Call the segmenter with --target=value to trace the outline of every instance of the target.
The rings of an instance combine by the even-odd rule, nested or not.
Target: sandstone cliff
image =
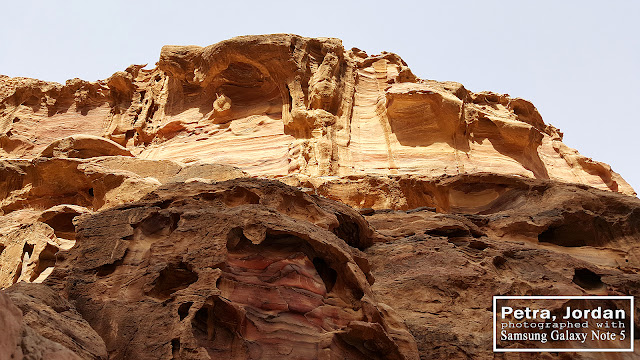
[[[75,79],[63,85],[24,78],[0,78],[0,136],[1,156],[5,158],[29,158],[53,155],[58,139],[77,134],[99,136],[116,142],[100,146],[102,152],[76,155],[58,151],[68,157],[83,157],[104,155],[128,155],[117,143],[141,159],[184,161],[204,160],[236,166],[252,175],[346,176],[368,174],[416,174],[430,176],[482,173],[486,172],[584,184],[627,194],[634,193],[627,183],[607,165],[582,156],[562,143],[562,132],[544,122],[534,106],[525,100],[489,92],[473,93],[457,83],[418,79],[399,56],[389,53],[371,56],[358,49],[345,50],[338,39],[312,39],[291,35],[239,37],[203,48],[195,46],[164,46],[156,67],[149,70],[133,65],[105,80],[93,83]]]
[[[562,132],[545,122],[530,101],[490,92],[472,93],[457,83],[418,79],[399,56],[389,53],[371,56],[358,49],[345,50],[339,40],[288,35],[243,36],[203,48],[195,46],[164,46],[156,68],[133,65],[103,81],[70,80],[64,85],[23,78],[0,77],[0,289],[0,321],[8,330],[0,336],[0,358],[171,359],[267,359],[296,358],[343,359],[492,358],[491,301],[493,295],[638,295],[640,279],[640,204],[633,189],[607,165],[587,158],[562,143]],[[571,358],[595,358],[589,354],[568,353]]]

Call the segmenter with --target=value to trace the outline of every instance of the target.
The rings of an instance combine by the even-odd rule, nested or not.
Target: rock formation
[[[346,50],[338,39],[312,39],[291,35],[239,37],[203,48],[195,46],[164,46],[157,67],[149,70],[135,64],[105,80],[92,83],[74,79],[64,85],[23,78],[0,78],[0,142],[3,158],[50,156],[55,152],[67,157],[133,154],[141,159],[185,161],[204,160],[238,167],[252,175],[268,176],[299,175],[315,177],[322,176],[385,175],[406,174],[431,176],[481,173],[485,172],[584,184],[627,194],[634,193],[628,184],[607,165],[582,156],[562,143],[562,132],[544,122],[534,106],[526,100],[488,92],[472,93],[460,84],[418,79],[399,56],[389,53],[371,56],[358,49]],[[95,135],[110,140],[98,142]],[[74,154],[67,154],[75,143]]]
[[[377,358],[392,359],[417,358],[416,345],[403,323],[388,306],[378,302],[370,287],[369,263],[358,249],[367,246],[372,231],[359,213],[344,205],[312,197],[283,184],[264,180],[239,179],[211,185],[199,182],[171,184],[152,193],[141,201],[101,212],[101,216],[81,217],[77,227],[77,243],[58,264],[46,283],[63,291],[105,341],[111,359],[179,357],[189,359],[230,358]]]
[[[4,293],[0,293],[0,320],[3,324],[3,330],[0,336],[0,358],[5,359],[88,359],[107,359],[107,352],[103,341],[68,301],[55,294],[51,288],[43,285],[19,283],[13,286]]]
[[[562,143],[562,132],[545,122],[530,101],[490,92],[472,93],[457,83],[418,79],[399,56],[389,53],[371,56],[358,49],[345,50],[339,40],[288,35],[242,36],[209,46],[164,46],[155,69],[135,64],[103,81],[68,80],[65,85],[24,78],[0,77],[0,289],[0,323],[6,331],[0,335],[0,358],[165,359],[344,359],[492,358],[491,303],[493,295],[638,295],[640,279],[640,204],[633,189],[607,165],[587,158]],[[595,358],[588,354],[569,353],[570,358]]]

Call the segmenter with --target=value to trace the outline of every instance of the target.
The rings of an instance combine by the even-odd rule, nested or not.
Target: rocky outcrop
[[[640,203],[631,187],[607,165],[585,157],[562,143],[562,132],[545,122],[530,101],[490,92],[473,93],[457,83],[418,79],[399,56],[389,53],[371,56],[358,49],[345,50],[338,39],[278,35],[237,37],[211,46],[164,46],[155,69],[134,65],[99,82],[71,79],[64,85],[31,79],[0,77],[0,359],[211,359],[373,359],[462,358],[493,359],[491,327],[492,295],[637,295],[640,281]],[[596,359],[589,353],[540,354],[549,359]]]
[[[175,358],[194,359],[224,358],[243,359],[309,358],[418,359],[416,344],[403,323],[391,308],[377,300],[370,288],[369,263],[358,249],[370,245],[371,229],[357,212],[341,204],[313,197],[280,183],[261,180],[234,180],[210,185],[199,182],[170,185],[153,192],[141,201],[79,218],[76,246],[66,253],[46,283],[63,291],[77,306],[78,310],[105,341],[111,359],[140,358],[169,359]]]
[[[435,208],[424,207],[405,211],[363,211],[367,220],[376,231],[376,243],[365,251],[376,281],[372,288],[376,295],[392,304],[405,321],[416,340],[422,358],[456,358],[493,359],[492,343],[492,297],[496,295],[638,295],[640,254],[637,241],[640,236],[640,199],[585,187],[512,178],[509,190],[493,206],[450,212],[436,212]],[[599,355],[573,353],[570,358],[599,359]],[[617,354],[613,358],[626,359],[625,354]],[[636,315],[640,308],[636,302]]]
[[[0,286],[6,287],[18,282],[40,282],[50,274],[55,264],[56,253],[70,249],[74,242],[57,238],[52,228],[41,222],[35,222],[28,225],[21,225],[18,229],[11,231],[2,237],[0,260],[2,264],[0,271]]]
[[[278,35],[238,37],[206,47],[190,46],[163,46],[157,67],[149,70],[133,65],[105,80],[93,83],[73,79],[63,85],[22,78],[0,78],[0,155],[7,157],[34,157],[42,151],[48,157],[54,147],[60,156],[83,157],[102,155],[127,155],[117,144],[143,159],[186,161],[204,160],[238,167],[252,175],[269,176],[298,175],[308,176],[393,175],[412,175],[431,176],[488,173],[584,184],[626,194],[634,194],[633,189],[607,165],[585,157],[562,143],[562,132],[544,122],[534,106],[526,100],[488,92],[472,93],[457,83],[417,79],[399,56],[389,53],[371,56],[358,49],[345,50],[338,39],[324,38],[314,39],[282,34]],[[90,145],[86,148],[69,150],[69,139],[60,144],[59,138],[78,135],[101,136],[114,142]]]
[[[44,285],[30,284],[16,284],[4,292],[0,292],[0,320],[3,330],[0,334],[0,358],[5,359],[61,360],[66,359],[106,359],[107,355],[104,343],[83,318],[78,314],[70,303],[54,293],[52,289]]]
[[[0,324],[2,327],[3,331],[0,335],[0,351],[5,359],[15,358],[19,359],[23,357],[21,346],[22,338],[22,313],[10,300],[7,295],[0,293]]]
[[[56,264],[56,256],[75,245],[75,218],[80,215],[138,200],[165,183],[185,181],[219,181],[246,176],[244,172],[230,166],[200,162],[186,164],[169,161],[149,161],[128,157],[113,156],[87,159],[57,158],[37,158],[33,160],[0,160],[0,175],[3,180],[0,185],[0,235],[0,289],[20,281],[41,282],[50,274]]]
[[[42,157],[83,158],[87,158],[103,156],[133,156],[127,149],[116,143],[107,139],[101,137],[89,135],[73,135],[62,139],[56,140],[44,149],[40,155]]]
[[[31,160],[0,160],[0,173],[5,180],[0,186],[0,210],[6,215],[16,210],[36,207],[45,209],[56,205],[67,204],[82,206],[94,210],[134,201],[139,199],[165,182],[184,181],[191,179],[216,180],[226,180],[247,175],[234,167],[204,162],[178,163],[171,161],[147,161],[140,159],[124,157],[100,157],[90,159],[52,158],[38,158]]]

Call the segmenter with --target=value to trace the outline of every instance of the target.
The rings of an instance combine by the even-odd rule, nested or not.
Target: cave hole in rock
[[[227,67],[215,76],[207,87],[200,94],[199,101],[203,102],[201,112],[206,113],[212,110],[214,101],[223,95],[232,106],[223,112],[215,115],[217,122],[224,123],[236,119],[253,115],[274,114],[280,114],[282,110],[283,99],[279,86],[264,67],[259,69],[248,61],[231,61]]]
[[[601,276],[597,274],[592,271],[585,268],[578,268],[574,270],[573,282],[577,285],[581,287],[586,290],[594,290],[602,288],[606,285],[601,281]]]
[[[211,322],[213,317],[212,306],[205,304],[202,308],[198,309],[195,314],[192,321],[192,326],[199,338],[206,340],[212,340],[214,335],[212,326]]]
[[[32,107],[35,113],[40,108],[41,102],[41,98],[34,95],[30,95],[22,104],[22,105]]]
[[[336,213],[339,224],[336,228],[333,229],[333,233],[337,236],[342,239],[348,244],[361,250],[365,250],[368,246],[362,241],[361,236],[360,228],[357,222],[353,221],[350,217],[345,214],[341,213]]]
[[[125,141],[127,141],[135,136],[136,132],[135,130],[127,130],[125,133]]]
[[[193,302],[187,302],[180,304],[180,306],[178,308],[178,313],[180,320],[183,320],[186,316],[187,318],[190,309],[193,304]]]
[[[354,299],[359,300],[360,300],[364,297],[364,293],[361,289],[357,288],[354,288],[350,289],[352,295]]]
[[[163,236],[167,236],[173,232],[178,226],[180,219],[180,213],[155,212],[143,220],[139,223],[132,225],[141,231],[142,235],[150,237]]]
[[[232,305],[218,298],[213,301],[208,300],[201,308],[197,310],[191,322],[194,337],[199,345],[205,348],[210,355],[217,355],[212,358],[230,358],[229,354],[224,352],[231,350],[232,345],[237,339],[239,335],[237,332],[242,322],[242,317]]]
[[[313,258],[313,263],[319,275],[322,279],[325,285],[327,292],[331,292],[336,282],[337,278],[337,272],[328,265],[325,260],[319,257]]]
[[[179,338],[175,338],[171,340],[172,354],[172,355],[174,358],[178,358],[180,351],[180,340]]]
[[[174,200],[168,199],[163,201],[156,205],[161,209],[166,209],[170,207],[172,205],[173,201]]]
[[[468,244],[469,248],[470,248],[482,251],[483,250],[487,249],[489,246],[488,244],[482,241],[477,240],[473,240]]]
[[[180,262],[176,264],[168,264],[159,274],[155,281],[155,284],[148,294],[149,295],[159,299],[167,299],[175,292],[186,288],[190,285],[198,280],[198,276],[196,272],[195,273],[190,265],[184,262]]]
[[[227,84],[242,87],[259,87],[266,80],[263,74],[254,66],[247,63],[233,62],[228,65],[226,69],[221,72],[219,76],[223,78]]]
[[[231,98],[233,102],[233,106],[248,106],[271,100],[281,101],[278,87],[270,76],[261,72],[258,68],[248,63],[236,62],[231,62],[218,76],[222,83],[219,88],[220,92]]]
[[[466,228],[455,226],[447,226],[438,228],[425,230],[425,234],[433,236],[437,236],[455,238],[463,238],[471,236],[470,230]]]
[[[301,354],[316,353],[318,345],[316,341],[306,337],[312,334],[323,336],[342,328],[351,321],[363,319],[359,313],[361,306],[360,302],[365,293],[359,284],[351,282],[348,276],[342,276],[347,265],[337,261],[342,258],[327,244],[317,244],[313,239],[282,229],[271,229],[267,224],[265,238],[260,243],[253,243],[244,235],[247,229],[239,226],[230,230],[227,235],[227,259],[219,267],[222,271],[216,283],[220,294],[195,311],[191,310],[193,334],[199,345],[218,358],[231,358],[231,354],[239,348],[238,343],[249,351],[276,353],[280,349],[274,339],[287,340],[299,333],[305,335],[305,339],[300,339],[296,348],[283,358],[312,358]],[[268,338],[253,338],[257,329],[273,335]],[[293,319],[296,319],[294,329],[291,328]]]
[[[52,227],[53,228],[55,235],[60,238],[71,239],[75,239],[75,227],[73,223],[73,219],[80,214],[73,212],[75,213],[60,213],[55,215],[49,219],[43,222]]]
[[[31,258],[34,250],[34,245],[27,243],[25,243],[23,247],[23,249],[22,254],[27,253],[28,257]]]
[[[228,258],[222,268],[223,273],[216,283],[222,297],[268,311],[276,309],[283,311],[299,311],[303,313],[311,310],[298,308],[298,303],[309,303],[309,297],[315,298],[312,303],[324,297],[331,292],[347,301],[352,301],[354,297],[359,300],[364,294],[361,290],[354,290],[341,279],[331,260],[316,252],[310,244],[294,235],[283,233],[277,233],[267,230],[266,238],[259,244],[254,244],[244,236],[242,228],[238,227],[231,230],[227,237]],[[264,292],[262,300],[244,298],[244,289],[249,285],[245,282],[250,278],[252,283],[261,284]],[[293,293],[304,294],[299,298],[294,297],[286,301],[281,298],[281,289],[292,289]]]
[[[505,257],[498,255],[494,257],[493,257],[492,261],[493,265],[497,268],[501,268],[505,267],[507,260]]]
[[[13,279],[13,283],[17,283],[19,279],[22,274],[22,269],[24,262],[30,260],[32,256],[34,249],[34,245],[26,243],[23,245],[22,256],[22,261],[19,262],[16,269],[16,272]]]
[[[589,210],[580,210],[574,212],[562,213],[562,219],[553,223],[538,236],[539,242],[546,243],[551,243],[556,245],[568,247],[591,246],[604,246],[617,237],[623,235],[622,231],[611,223],[606,217],[596,214]]]
[[[153,119],[153,118],[155,114],[159,108],[159,105],[152,100],[151,105],[148,111],[146,120],[148,121]]]
[[[114,273],[117,267],[118,267],[123,264],[123,260],[126,256],[128,252],[127,248],[121,258],[111,263],[105,264],[102,265],[97,268],[96,274],[98,277],[102,277],[110,275]]]
[[[590,245],[593,246],[598,243],[596,234],[589,225],[582,223],[577,223],[573,224],[566,224],[555,226],[551,226],[538,235],[538,241],[542,243],[549,243],[566,247],[577,247]]]
[[[245,241],[250,241],[244,236],[243,229],[240,227],[233,227],[227,235],[227,241],[226,246],[227,250],[232,250],[242,242]]]

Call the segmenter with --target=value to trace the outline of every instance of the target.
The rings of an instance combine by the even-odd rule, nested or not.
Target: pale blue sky
[[[162,44],[193,44],[205,46],[238,35],[273,33],[294,33],[306,36],[339,37],[347,48],[358,47],[372,54],[385,50],[398,53],[420,78],[459,81],[472,91],[490,90],[528,99],[534,103],[546,121],[565,132],[565,143],[587,156],[608,163],[640,192],[640,172],[637,159],[640,125],[640,1],[367,1],[262,1],[258,2],[218,1],[23,1],[5,2],[2,7],[3,19],[0,23],[0,74],[31,77],[60,82],[75,77],[91,80],[103,79],[133,63],[156,63]]]

